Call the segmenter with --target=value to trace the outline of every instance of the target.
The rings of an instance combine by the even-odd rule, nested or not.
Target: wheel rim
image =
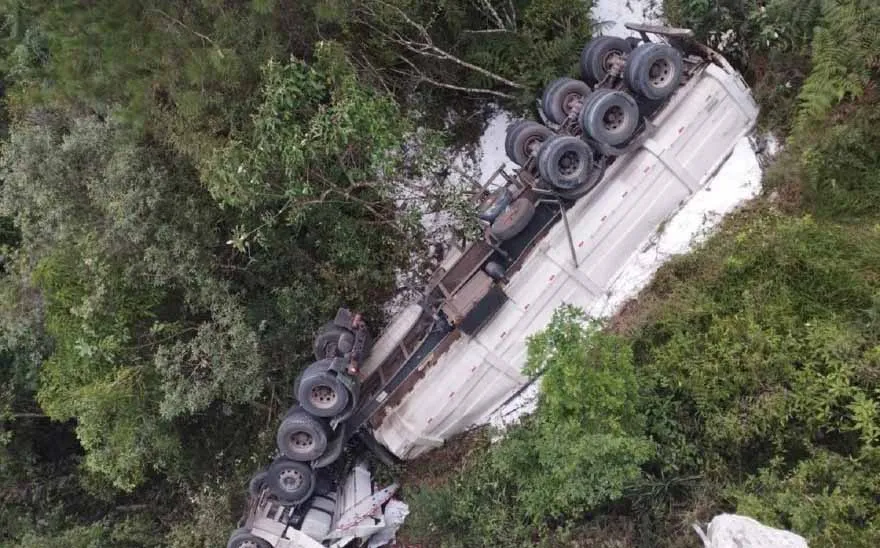
[[[603,122],[605,129],[612,132],[616,132],[624,125],[625,115],[622,108],[618,106],[613,106],[604,113]]]
[[[623,52],[619,50],[609,50],[603,57],[601,61],[601,65],[604,72],[606,73],[610,72],[615,65],[622,61],[623,56]]]
[[[563,110],[567,117],[570,117],[572,113],[579,111],[583,103],[583,96],[579,93],[574,92],[566,94],[566,95],[562,104]]]
[[[305,479],[302,473],[298,470],[290,468],[283,470],[280,474],[280,485],[283,490],[289,493],[295,492],[301,488],[304,483]]]
[[[332,387],[325,385],[315,385],[310,392],[310,402],[316,407],[323,409],[328,409],[334,406],[338,400],[338,396],[336,392]]]
[[[305,453],[311,451],[315,445],[315,441],[312,435],[304,431],[299,431],[290,435],[290,447],[297,453]]]
[[[566,177],[573,175],[580,171],[582,162],[579,155],[574,151],[565,151],[560,157],[558,163],[559,172]]]
[[[543,142],[544,139],[540,136],[535,135],[526,140],[523,144],[522,151],[525,158],[532,156],[537,150]]]
[[[236,545],[236,548],[261,548],[259,544],[255,541],[248,539]]]
[[[666,58],[656,60],[651,66],[649,72],[649,80],[652,86],[657,87],[663,87],[669,83],[672,79],[674,70],[672,63]]]

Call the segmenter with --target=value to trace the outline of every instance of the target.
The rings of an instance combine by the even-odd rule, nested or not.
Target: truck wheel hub
[[[619,107],[615,106],[608,110],[604,118],[606,129],[614,131],[620,128],[624,118],[623,110]]]
[[[337,400],[337,394],[331,387],[324,385],[319,385],[312,388],[311,393],[311,403],[316,406],[323,409],[333,406]]]
[[[572,152],[567,152],[560,158],[559,163],[560,172],[565,175],[570,175],[576,172],[580,166],[580,159],[576,152],[570,151]]]
[[[309,433],[305,432],[297,432],[291,436],[293,444],[297,449],[301,449],[303,450],[312,448],[314,445],[314,439]]]
[[[660,87],[665,85],[670,81],[673,70],[672,65],[667,59],[660,59],[653,63],[649,72],[649,79],[652,85],[656,87]]]
[[[280,473],[280,483],[283,489],[289,492],[295,491],[301,487],[304,481],[303,476],[300,471],[293,469],[288,469]]]

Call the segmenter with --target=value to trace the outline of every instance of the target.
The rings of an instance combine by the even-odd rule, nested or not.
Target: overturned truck
[[[341,539],[363,537],[382,523],[381,507],[393,494],[393,486],[376,492],[361,485],[359,497],[352,495],[350,466],[340,465],[347,448],[365,447],[386,462],[415,457],[487,418],[531,381],[522,374],[528,336],[545,328],[557,306],[567,302],[587,309],[605,294],[626,261],[650,235],[719,169],[740,139],[752,130],[759,110],[742,78],[719,54],[693,41],[689,30],[627,24],[640,38],[598,37],[586,45],[581,56],[581,79],[559,78],[546,86],[541,102],[542,123],[521,120],[510,125],[505,144],[507,155],[519,167],[509,170],[502,166],[474,194],[474,207],[483,229],[482,237],[463,246],[451,247],[419,299],[398,313],[375,341],[361,316],[344,308],[316,334],[315,361],[302,372],[293,389],[297,402],[287,413],[277,431],[278,457],[251,481],[248,509],[228,548],[340,546]],[[349,538],[340,533],[340,525],[362,532]]]

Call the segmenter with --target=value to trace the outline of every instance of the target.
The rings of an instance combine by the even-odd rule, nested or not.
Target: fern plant
[[[872,0],[841,0],[826,3],[821,27],[816,30],[813,42],[813,68],[804,85],[799,98],[800,104],[796,126],[803,129],[825,119],[833,107],[847,98],[859,98],[869,84],[879,65],[877,52],[880,47],[880,6]]]

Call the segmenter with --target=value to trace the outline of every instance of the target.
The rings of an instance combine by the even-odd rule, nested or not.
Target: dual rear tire
[[[250,533],[250,530],[246,528],[242,528],[233,532],[228,541],[227,548],[272,548],[272,545],[267,541]]]
[[[520,120],[509,125],[507,129],[505,143],[505,150],[509,159],[521,166],[525,166],[529,159],[536,155],[544,142],[553,136],[554,132],[548,128],[535,122]]]
[[[309,464],[288,459],[283,457],[278,457],[269,467],[266,472],[265,487],[280,501],[286,504],[295,505],[306,501],[314,492],[316,485],[316,474]]]

